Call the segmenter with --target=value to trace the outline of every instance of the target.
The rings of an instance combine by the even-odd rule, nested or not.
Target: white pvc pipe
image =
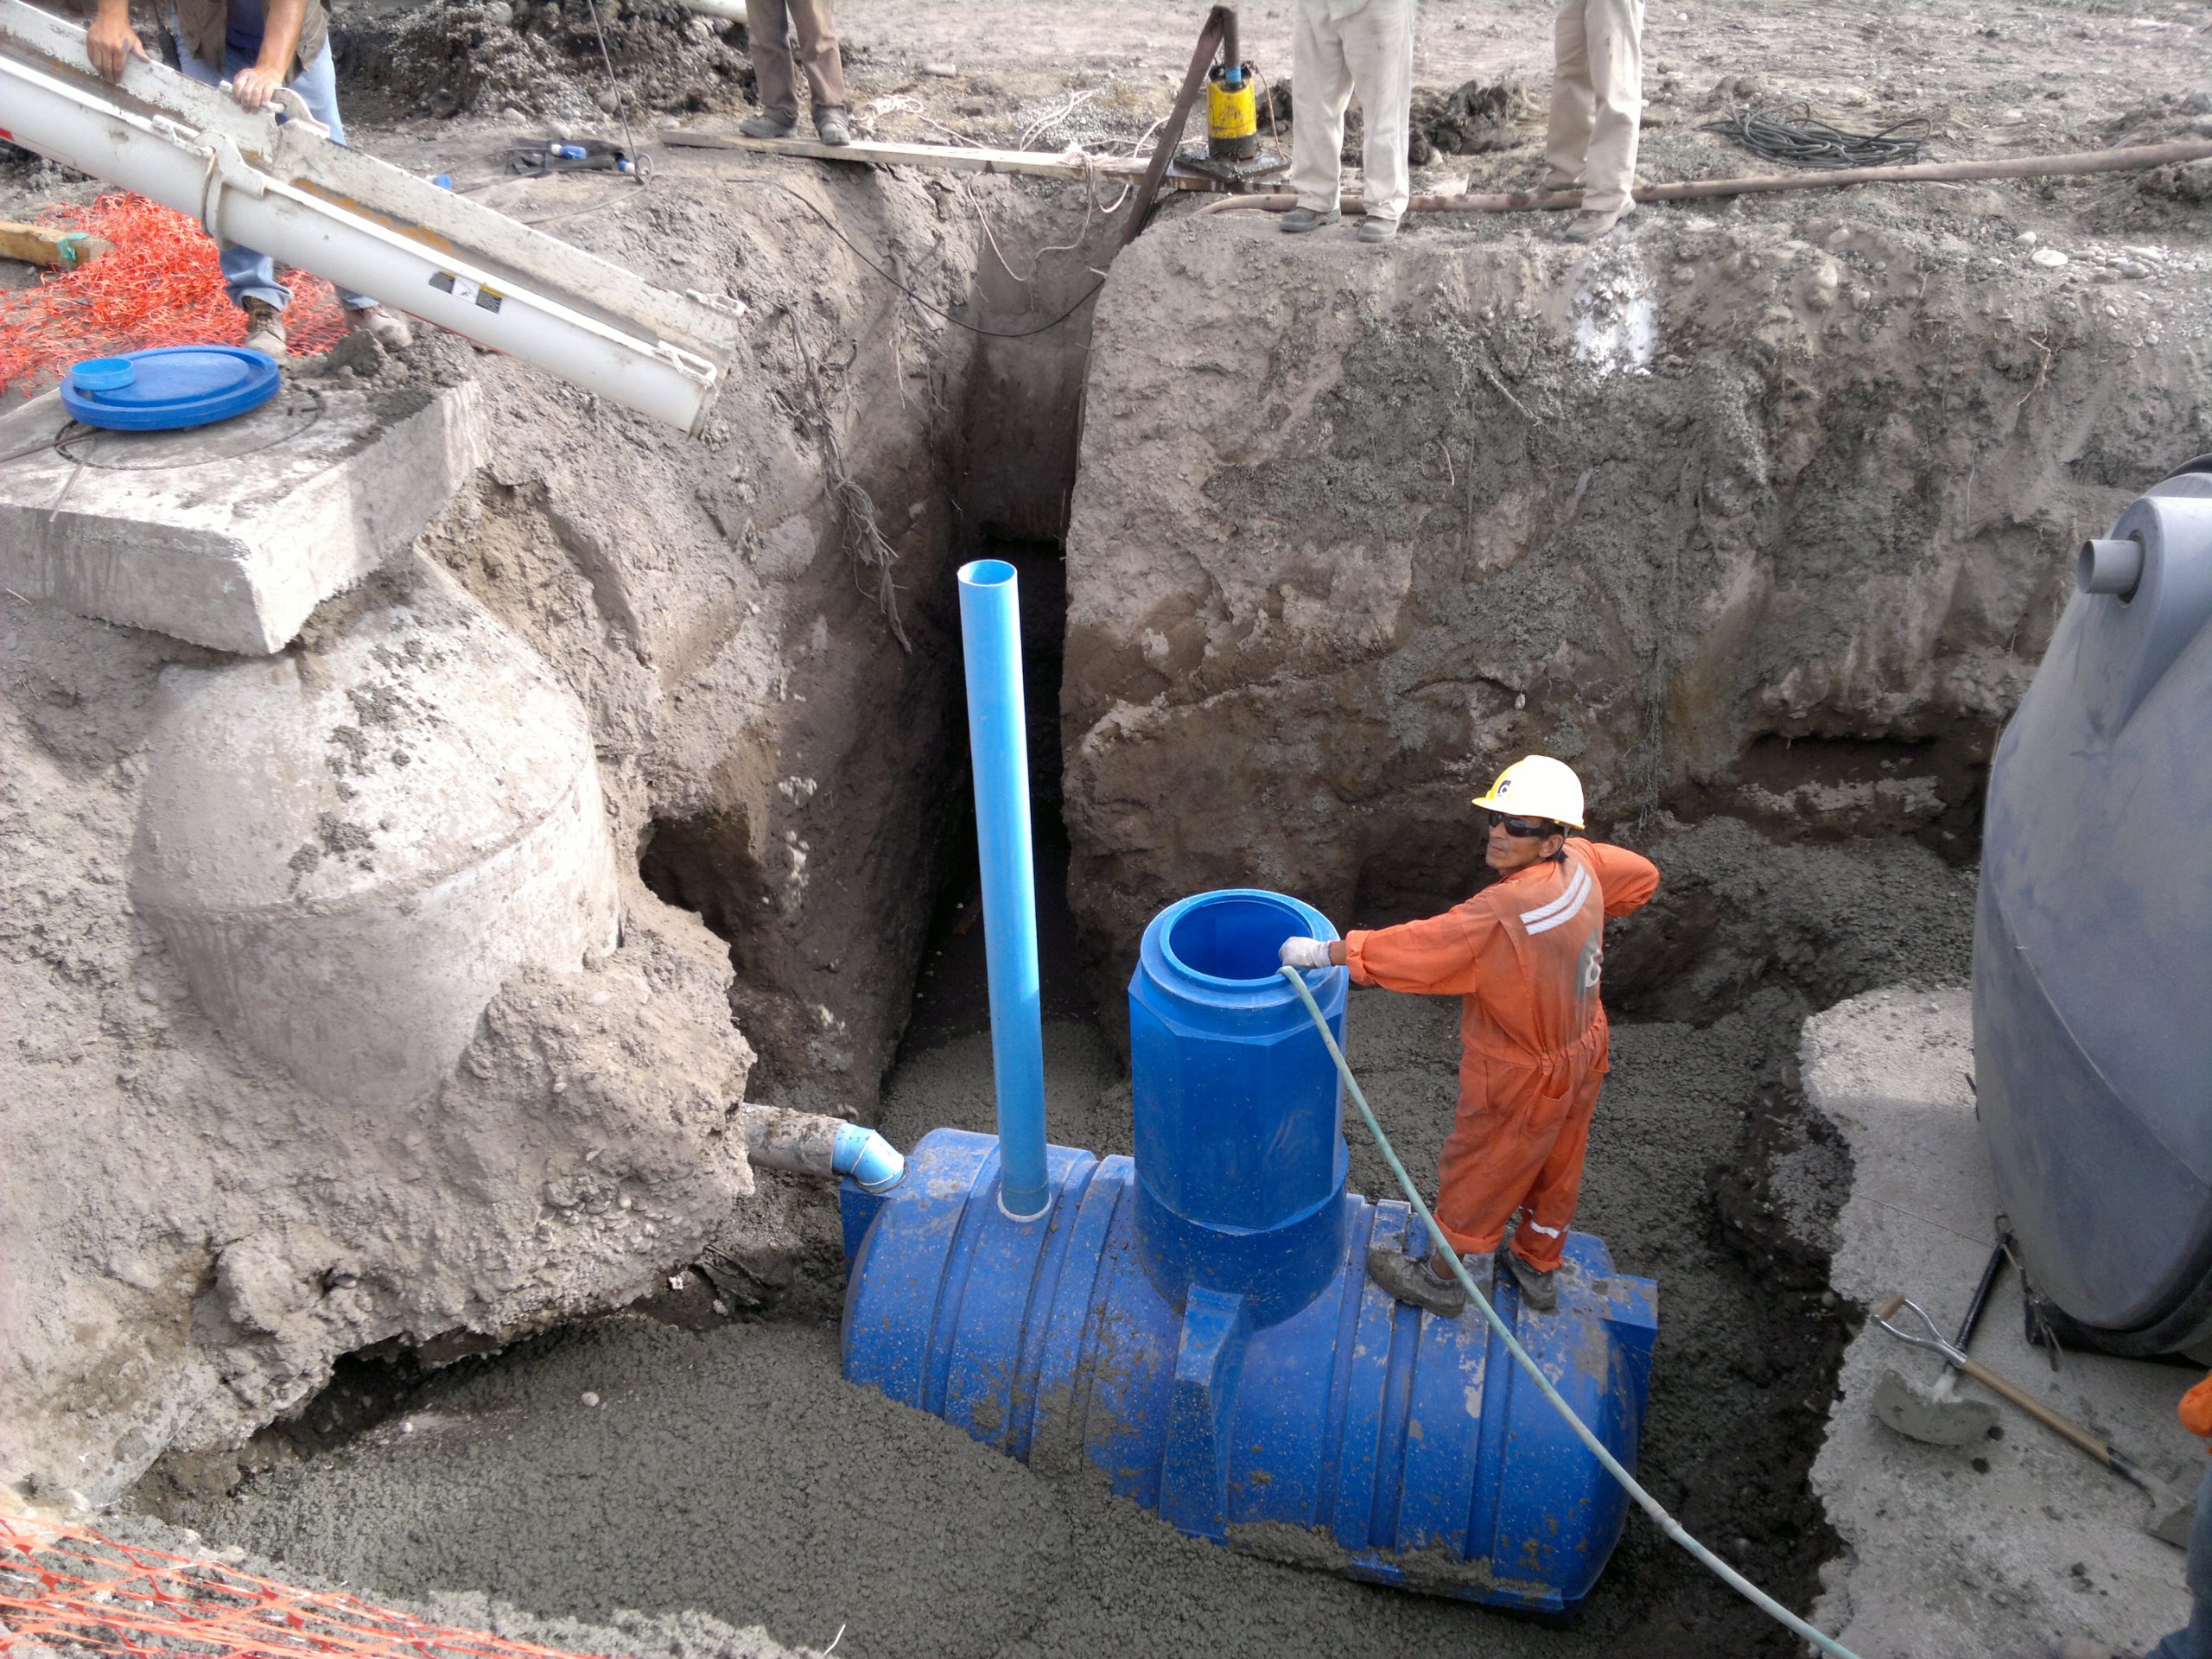
[[[680,0],[683,4],[697,13],[734,22],[748,22],[748,10],[746,0]]]
[[[200,134],[166,118],[149,118],[118,108],[0,54],[0,134],[39,153],[198,218],[219,241],[243,245],[537,365],[622,405],[695,433],[713,396],[715,369],[708,361],[664,343],[649,345],[246,166],[226,136]]]

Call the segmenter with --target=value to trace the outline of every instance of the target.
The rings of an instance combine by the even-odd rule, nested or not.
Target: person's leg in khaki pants
[[[1554,19],[1555,70],[1547,146],[1548,186],[1561,188],[1583,184],[1583,207],[1567,233],[1576,240],[1595,239],[1630,208],[1640,122],[1642,0],[1565,0]]]
[[[1554,16],[1554,73],[1549,108],[1546,150],[1548,188],[1571,188],[1581,181],[1595,118],[1584,15],[1586,0],[1563,0]]]
[[[1593,118],[1584,171],[1584,211],[1617,214],[1630,209],[1642,108],[1641,35],[1644,10],[1643,0],[1585,0],[1588,81],[1593,99]]]
[[[1286,216],[1284,229],[1311,229],[1315,222],[1333,217],[1338,212],[1344,115],[1353,86],[1341,29],[1329,13],[1325,0],[1293,0],[1293,81],[1294,88],[1291,183],[1297,198],[1296,213]]]
[[[1366,223],[1362,226],[1365,240],[1387,239],[1387,233],[1367,226],[1395,227],[1403,217],[1409,198],[1410,92],[1415,30],[1415,0],[1370,0],[1363,9],[1342,20],[1342,48],[1361,102],[1365,124],[1362,185]]]
[[[791,34],[797,30],[799,63],[807,78],[817,131],[833,122],[842,130],[846,95],[830,0],[747,0],[749,46],[763,117],[788,127],[796,125],[798,112]]]

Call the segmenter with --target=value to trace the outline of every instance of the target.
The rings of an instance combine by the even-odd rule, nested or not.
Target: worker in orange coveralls
[[[1435,1216],[1478,1287],[1489,1291],[1494,1259],[1503,1258],[1531,1311],[1554,1310],[1566,1232],[1578,1200],[1592,1117],[1608,1063],[1608,1023],[1599,995],[1605,922],[1645,905],[1659,884],[1656,867],[1637,854],[1567,833],[1584,827],[1584,792],[1573,770],[1553,758],[1531,755],[1507,768],[1474,804],[1491,812],[1485,861],[1500,878],[1442,915],[1329,942],[1293,938],[1281,947],[1285,966],[1348,965],[1355,982],[1416,994],[1457,994],[1464,999],[1457,1122],[1440,1154]],[[1455,1276],[1395,1249],[1372,1249],[1366,1261],[1369,1275],[1399,1300],[1456,1317],[1466,1299]],[[1510,1249],[1504,1248],[1505,1229],[1519,1215]]]
[[[2208,1471],[2199,1486],[2187,1550],[2185,1580],[2192,1598],[2192,1610],[2188,1625],[2166,1636],[2144,1659],[2212,1659],[2212,1469]],[[2212,1374],[2185,1393],[2177,1408],[2181,1423],[2190,1433],[2212,1440]],[[2059,1659],[2126,1659],[2120,1651],[2096,1643],[2070,1640],[2059,1649]]]

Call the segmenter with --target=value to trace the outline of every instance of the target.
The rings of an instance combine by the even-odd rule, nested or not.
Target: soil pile
[[[341,10],[332,18],[332,47],[350,119],[370,120],[511,113],[590,121],[619,112],[696,112],[735,109],[752,99],[754,86],[744,25],[700,15],[671,0],[604,0],[598,10],[607,58],[601,58],[601,30],[586,0],[465,0],[403,10]]]

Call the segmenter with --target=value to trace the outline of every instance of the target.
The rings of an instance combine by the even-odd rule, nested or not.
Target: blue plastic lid
[[[147,431],[187,429],[224,420],[258,407],[275,397],[282,380],[277,362],[259,353],[227,346],[199,345],[157,348],[79,363],[71,369],[60,391],[63,405],[73,417],[87,425],[113,429]]]

